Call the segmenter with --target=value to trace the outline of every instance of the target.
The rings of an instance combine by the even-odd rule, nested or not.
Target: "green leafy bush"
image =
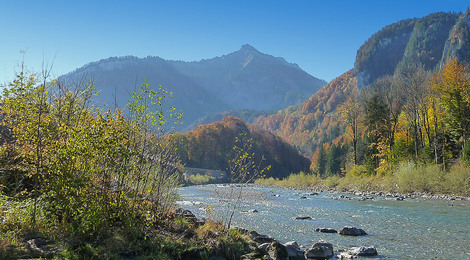
[[[313,187],[316,183],[317,185],[317,179],[315,175],[306,173],[305,172],[301,172],[299,173],[290,175],[284,179],[280,180],[279,179],[270,177],[271,178],[262,178],[255,180],[255,184],[259,185],[268,186],[277,186],[293,188],[304,188]]]
[[[214,177],[207,175],[199,174],[195,174],[197,175],[190,175],[189,178],[189,182],[195,185],[199,185],[206,184],[213,182],[215,179]]]
[[[179,160],[171,143],[163,138],[168,128],[167,124],[181,116],[173,107],[167,112],[164,103],[170,94],[164,88],[151,89],[146,81],[132,96],[127,114],[121,109],[101,111],[90,106],[90,98],[94,95],[92,82],[84,80],[74,87],[58,80],[49,81],[46,72],[40,82],[37,75],[31,75],[21,72],[11,84],[5,88],[1,97],[2,125],[4,141],[0,147],[0,172],[2,203],[8,210],[0,226],[2,231],[1,239],[4,243],[6,233],[46,232],[48,236],[62,236],[66,234],[87,241],[107,233],[112,229],[123,227],[141,232],[157,221],[173,205],[174,191],[179,182]],[[168,112],[172,114],[169,118],[165,116]]]

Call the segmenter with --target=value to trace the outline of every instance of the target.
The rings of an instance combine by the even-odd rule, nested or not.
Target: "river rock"
[[[220,256],[212,256],[207,260],[227,260],[227,258]]]
[[[348,250],[348,254],[356,256],[375,256],[378,254],[376,248],[373,246],[368,247],[362,246],[360,247],[353,247]]]
[[[250,239],[254,240],[255,237],[260,235],[259,233],[253,230],[252,230],[248,232],[248,234],[250,238]]]
[[[244,228],[239,227],[235,226],[232,226],[231,229],[233,229],[240,233],[241,234],[248,234],[250,231]]]
[[[241,256],[240,259],[243,260],[248,260],[263,259],[263,257],[266,255],[261,254],[263,253],[257,252],[252,252]]]
[[[267,254],[267,249],[270,244],[271,243],[264,243],[260,245],[257,248],[258,251],[263,254]]]
[[[45,249],[47,248],[45,247],[51,243],[43,238],[35,238],[27,241],[27,245],[33,257],[52,257],[47,255],[53,255],[49,253]]]
[[[184,218],[192,223],[196,223],[198,219],[197,218],[191,211],[182,208],[178,208],[174,210],[176,215]]]
[[[275,239],[269,236],[265,235],[258,235],[251,239],[254,241],[260,244],[269,243],[274,242],[275,240]]]
[[[305,251],[304,255],[306,259],[328,259],[332,257],[333,257],[334,253],[333,252],[333,247],[331,243],[323,242],[325,241],[321,241],[314,244],[308,249]]]
[[[323,228],[317,228],[316,227],[315,232],[328,233],[337,233],[337,230],[331,228],[327,228],[321,227]]]
[[[311,220],[312,218],[308,216],[298,216],[300,217],[295,217],[295,220]]]
[[[203,249],[203,252],[196,248],[191,249],[187,250],[186,250],[181,253],[180,255],[180,259],[185,260],[201,260],[203,259],[203,255],[206,255],[206,253]]]
[[[267,246],[266,250],[268,255],[274,260],[288,260],[288,252],[285,246],[281,244],[277,241],[274,241]]]
[[[202,219],[197,219],[195,224],[196,224],[197,227],[201,226],[205,224],[207,220],[204,218],[200,218]]]
[[[339,234],[347,236],[358,236],[367,235],[367,233],[362,229],[350,226],[344,226],[339,232]]]
[[[346,252],[341,253],[338,257],[340,259],[351,259],[355,258],[359,256],[374,256],[378,255],[376,248],[374,246],[368,247],[362,246],[360,247],[353,247],[351,248]]]
[[[305,260],[304,251],[300,249],[299,245],[295,241],[291,241],[284,244],[284,245],[286,248],[288,255],[288,259],[291,260]]]
[[[373,197],[361,196],[363,197],[359,197],[358,200],[361,201],[372,200],[375,198]]]

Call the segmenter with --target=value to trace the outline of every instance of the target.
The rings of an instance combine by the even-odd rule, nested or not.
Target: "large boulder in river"
[[[308,216],[299,216],[294,218],[296,219],[294,220],[311,220],[312,218]]]
[[[350,226],[344,226],[339,232],[339,234],[347,236],[358,236],[367,235],[367,233],[362,229]]]
[[[325,241],[321,241],[314,244],[308,249],[305,251],[304,255],[306,259],[328,259],[332,257],[333,257],[334,253],[333,252],[333,247],[331,243],[323,242]]]
[[[284,245],[286,248],[288,255],[288,259],[291,260],[305,260],[304,251],[300,249],[299,245],[295,241],[291,241],[284,244]]]
[[[368,247],[362,246],[360,247],[353,247],[348,250],[348,254],[355,256],[375,256],[378,254],[376,248],[373,246]]]
[[[360,247],[353,247],[348,250],[348,251],[342,253],[337,257],[340,259],[351,259],[355,258],[359,256],[374,256],[378,255],[376,248],[374,246],[368,247],[362,246]]]
[[[323,228],[315,228],[315,232],[328,233],[337,233],[337,230],[331,228],[327,228],[321,227]]]

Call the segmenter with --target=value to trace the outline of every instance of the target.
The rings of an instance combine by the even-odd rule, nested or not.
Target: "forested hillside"
[[[242,134],[246,133],[246,138],[251,138],[253,142],[252,152],[255,152],[256,162],[261,161],[261,156],[265,157],[264,166],[271,165],[271,170],[265,173],[267,176],[280,177],[284,177],[293,172],[309,171],[310,161],[299,153],[297,150],[277,136],[267,131],[246,123],[242,120],[233,116],[229,116],[220,121],[211,124],[198,126],[196,129],[185,133],[174,133],[170,138],[174,141],[183,164],[188,167],[204,168],[208,169],[227,170],[229,161],[233,156],[233,149],[236,144],[235,140]]]
[[[338,119],[338,115],[335,113],[337,106],[345,101],[348,96],[355,92],[356,84],[353,71],[351,70],[332,81],[311,97],[300,105],[290,107],[275,114],[258,117],[254,124],[270,131],[280,136],[285,140],[293,145],[303,153],[311,157],[316,150],[324,143],[328,143],[342,136],[343,131]]]
[[[343,172],[353,165],[367,165],[368,171],[373,172],[382,169],[386,171],[398,163],[405,160],[427,161],[446,165],[463,156],[463,150],[466,138],[465,131],[453,132],[446,126],[466,124],[464,116],[457,120],[461,123],[452,122],[445,110],[449,113],[464,113],[465,105],[443,104],[443,95],[434,86],[437,78],[455,68],[455,77],[466,77],[465,67],[469,61],[465,53],[470,43],[467,32],[470,19],[468,10],[465,14],[445,13],[432,14],[425,17],[400,21],[385,28],[373,35],[358,51],[354,69],[333,80],[301,105],[292,106],[271,115],[262,115],[255,120],[255,124],[275,133],[293,145],[306,155],[312,158],[312,170],[322,174]],[[461,91],[452,100],[466,92],[466,83],[455,83]],[[454,88],[447,84],[440,91]],[[438,70],[448,64],[445,70]],[[340,165],[334,169],[331,165]]]

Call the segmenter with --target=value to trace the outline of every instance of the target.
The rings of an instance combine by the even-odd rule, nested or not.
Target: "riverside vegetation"
[[[470,196],[470,144],[468,140],[470,133],[470,78],[467,67],[452,57],[440,71],[432,75],[419,65],[402,65],[392,77],[388,76],[379,79],[363,90],[355,90],[338,109],[339,119],[346,131],[332,143],[325,143],[314,156],[313,169],[315,175],[308,175],[303,173],[292,175],[283,180],[271,178],[257,180],[257,184],[294,187],[323,185],[341,190],[384,191],[406,193],[414,192]]]
[[[184,210],[174,210],[175,190],[179,186],[182,166],[173,146],[164,135],[182,115],[173,108],[166,110],[165,102],[172,94],[160,87],[153,90],[146,81],[133,94],[126,111],[119,109],[103,111],[95,108],[90,104],[90,98],[94,95],[92,82],[84,79],[74,83],[58,80],[50,81],[48,73],[30,74],[22,70],[4,90],[1,100],[2,122],[1,130],[2,144],[0,148],[1,177],[0,196],[0,259],[32,258],[65,259],[192,259],[191,253],[196,250],[200,257],[217,254],[232,259],[250,251],[245,238],[235,230],[229,231],[221,225],[210,221],[202,222],[193,221]]]
[[[303,189],[320,189],[327,188],[342,192],[358,190],[366,192],[371,191],[406,194],[409,193],[434,194],[444,194],[470,197],[470,169],[464,164],[460,162],[456,164],[448,171],[443,170],[441,166],[437,165],[417,165],[412,162],[404,162],[397,167],[395,171],[382,175],[368,175],[365,166],[356,166],[351,169],[344,175],[335,175],[322,178],[314,174],[302,172],[296,174],[292,174],[283,179],[273,178],[274,177],[257,179],[254,184],[265,186],[274,186]]]

